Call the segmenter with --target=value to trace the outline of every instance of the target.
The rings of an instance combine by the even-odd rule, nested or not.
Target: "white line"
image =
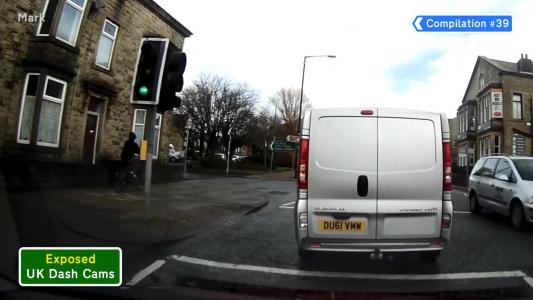
[[[528,276],[524,277],[524,279],[528,285],[532,288],[533,288],[533,278],[531,277],[526,277]]]
[[[291,202],[285,203],[281,205],[280,204],[280,208],[282,206],[290,206],[295,204],[295,201]]]
[[[225,269],[229,269],[245,271],[252,271],[273,274],[312,277],[325,277],[342,278],[365,279],[392,280],[442,280],[465,279],[473,279],[515,277],[523,278],[527,275],[520,270],[510,271],[484,272],[456,273],[430,274],[380,274],[358,273],[329,272],[276,268],[260,266],[236,264],[212,261],[185,256],[173,255],[171,257],[177,261],[186,263],[206,266]]]
[[[455,213],[460,214],[471,214],[471,212],[469,211],[454,211],[454,215]]]
[[[133,277],[130,281],[125,284],[128,286],[133,286],[135,285],[149,275],[157,270],[165,264],[167,262],[164,260],[156,260],[150,265],[133,276]]]
[[[294,206],[290,207],[292,206],[281,206],[278,208],[285,209],[294,209]]]

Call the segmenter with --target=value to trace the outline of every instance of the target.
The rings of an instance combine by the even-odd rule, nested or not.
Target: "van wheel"
[[[437,251],[425,251],[420,253],[420,260],[423,262],[434,262],[439,258],[441,251],[439,250]]]
[[[524,211],[522,205],[519,203],[517,203],[512,206],[511,211],[511,222],[514,228],[518,231],[524,231],[526,228],[526,221]]]
[[[481,211],[481,207],[479,204],[477,196],[475,193],[472,193],[469,198],[469,206],[471,213],[475,214],[479,214]]]

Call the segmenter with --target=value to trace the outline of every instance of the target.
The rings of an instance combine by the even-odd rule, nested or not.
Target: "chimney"
[[[533,61],[530,59],[529,59],[527,54],[521,54],[521,59],[518,61],[517,66],[517,71],[520,72],[526,72],[533,73]]]

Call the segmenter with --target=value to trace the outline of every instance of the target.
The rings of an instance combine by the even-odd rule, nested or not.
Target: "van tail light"
[[[444,229],[449,229],[451,225],[451,221],[452,219],[450,214],[443,213],[442,215],[441,228]]]
[[[452,190],[452,158],[451,147],[449,142],[445,142],[444,144],[443,142],[443,192],[451,192]]]
[[[309,139],[304,137],[302,137],[300,141],[300,148],[298,168],[298,188],[301,189],[307,189],[308,187],[308,166],[309,144]]]

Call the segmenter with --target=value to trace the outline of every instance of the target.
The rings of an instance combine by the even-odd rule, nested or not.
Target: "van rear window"
[[[435,127],[433,121],[420,119],[394,118],[379,118],[378,123],[378,134],[379,138],[378,149],[378,172],[397,172],[429,170],[435,167],[436,163],[437,146],[442,148],[442,144],[436,142]]]

